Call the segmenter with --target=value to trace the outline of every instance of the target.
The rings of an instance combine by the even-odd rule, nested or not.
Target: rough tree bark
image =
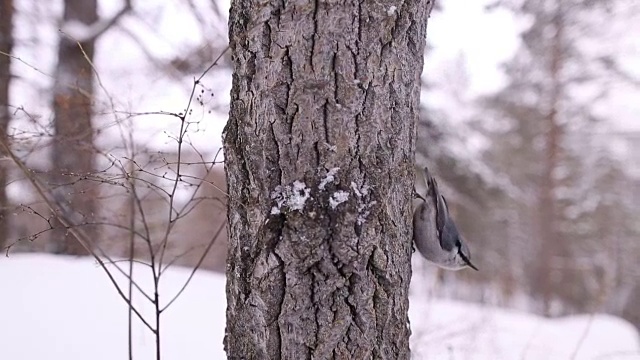
[[[234,69],[230,117],[223,137],[228,189],[229,248],[227,274],[227,323],[225,346],[229,359],[409,359],[408,289],[411,273],[411,202],[414,178],[415,125],[419,110],[419,76],[422,70],[427,18],[432,5],[429,0],[390,1],[296,2],[233,0],[229,23]]]
[[[0,136],[2,141],[9,143],[6,134],[11,115],[9,108],[9,85],[11,78],[11,57],[9,56],[12,52],[13,46],[13,17],[14,9],[12,0],[0,0],[0,51],[6,55],[0,54]],[[8,236],[8,222],[7,210],[9,205],[7,201],[6,189],[7,175],[7,169],[4,162],[0,166],[0,249],[3,248]],[[5,156],[0,152],[0,158]]]

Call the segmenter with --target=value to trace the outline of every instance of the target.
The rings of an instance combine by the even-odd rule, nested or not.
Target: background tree
[[[613,264],[625,264],[614,250],[622,242],[628,250],[636,249],[628,231],[634,227],[629,221],[630,209],[614,184],[629,188],[629,174],[622,170],[610,146],[617,140],[606,131],[617,114],[602,111],[602,105],[612,100],[612,78],[624,79],[611,47],[593,46],[612,41],[617,11],[628,11],[614,1],[526,1],[518,3],[503,1],[501,5],[509,7],[518,16],[525,16],[533,22],[521,34],[521,45],[514,57],[504,67],[509,82],[504,89],[483,99],[485,113],[481,121],[490,145],[483,156],[497,174],[505,174],[526,195],[518,200],[505,198],[495,207],[509,225],[502,228],[514,230],[503,237],[504,248],[515,246],[520,250],[509,256],[527,268],[530,275],[522,279],[532,299],[532,308],[549,316],[582,311],[604,310],[615,292],[615,273],[621,274]],[[610,19],[604,24],[599,18],[600,13],[607,13]],[[513,209],[520,215],[516,219],[508,215]],[[613,198],[620,206],[610,207]],[[511,241],[515,239],[536,239],[532,241]],[[533,253],[538,255],[521,257]]]
[[[8,139],[7,134],[8,126],[11,116],[9,108],[9,86],[11,79],[11,57],[13,45],[13,15],[14,9],[12,0],[2,0],[0,3],[0,140],[6,143]],[[6,191],[8,169],[5,163],[0,163],[0,247],[1,249],[7,240],[8,232],[7,215],[9,206]],[[0,152],[0,156],[4,157],[7,155]]]
[[[297,3],[258,3],[242,0],[232,2],[229,24],[234,71],[230,117],[223,137],[228,190],[229,248],[227,274],[227,327],[225,345],[229,358],[393,358],[409,359],[407,315],[411,249],[411,204],[414,176],[415,125],[419,110],[419,94],[427,18],[432,4],[428,1],[410,1],[397,8],[395,2]]]
[[[515,19],[526,19],[513,55],[503,66],[506,83],[503,88],[482,97],[475,96],[460,57],[451,59],[430,77],[426,106],[432,107],[422,113],[419,131],[426,145],[418,141],[417,149],[438,175],[462,230],[474,248],[474,257],[484,271],[477,274],[438,272],[426,267],[425,276],[435,276],[443,285],[436,290],[437,295],[514,307],[555,316],[580,312],[603,311],[624,317],[639,326],[637,267],[632,259],[638,257],[637,224],[632,198],[638,175],[633,149],[637,139],[634,134],[614,131],[619,126],[626,128],[633,124],[634,103],[639,89],[634,65],[627,53],[634,53],[629,27],[638,22],[638,6],[624,1],[504,1],[497,2],[501,8],[495,15],[504,14],[504,8],[511,10]]]
[[[86,231],[90,232],[95,218],[97,187],[94,176],[94,158],[96,151],[94,144],[94,129],[92,125],[94,94],[94,74],[93,63],[96,40],[131,8],[128,0],[120,12],[112,18],[99,21],[97,0],[65,0],[58,52],[58,62],[55,70],[53,95],[54,127],[51,156],[52,170],[50,183],[54,189],[54,197],[74,223],[85,225]],[[69,231],[59,223],[51,235],[50,251],[58,253],[77,254],[86,254],[86,251]]]

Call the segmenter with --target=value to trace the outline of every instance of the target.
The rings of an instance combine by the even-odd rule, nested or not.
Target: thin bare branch
[[[165,311],[182,293],[186,288],[199,268],[209,252],[211,248],[219,236],[226,225],[226,222],[223,222],[214,235],[210,241],[195,267],[193,269],[188,278],[182,287],[174,297],[162,308],[161,312]]]
[[[90,25],[82,24],[73,24],[73,26],[82,26],[84,30],[82,34],[74,30],[77,33],[73,34],[74,40],[81,42],[85,42],[94,41],[115,25],[118,21],[118,20],[132,9],[131,0],[125,0],[123,7],[115,14],[111,18],[97,21]],[[69,23],[65,23],[60,31],[64,33],[73,32]]]
[[[0,139],[0,146],[4,151],[22,171],[25,175],[38,194],[45,202],[58,221],[70,232],[71,232],[84,249],[91,254],[105,272],[112,283],[123,300],[132,307],[138,317],[152,332],[156,331],[133,306],[129,299],[126,296],[111,273],[107,268],[105,263],[88,244],[86,236],[82,233],[68,220],[64,214],[64,209],[59,209],[55,202],[51,200],[52,196],[47,194],[45,188],[39,181],[30,174],[29,170],[26,166],[15,154],[1,136]],[[126,273],[120,268],[114,264],[117,269],[127,277]],[[111,261],[104,253],[103,256]]]

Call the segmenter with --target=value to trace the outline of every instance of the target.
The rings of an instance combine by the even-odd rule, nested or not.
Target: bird
[[[471,261],[470,251],[464,239],[458,230],[450,214],[446,199],[440,194],[436,180],[430,173],[426,166],[424,172],[425,182],[427,187],[426,198],[414,190],[416,197],[423,200],[414,211],[413,218],[413,241],[420,254],[429,262],[441,268],[454,271],[469,268],[480,271]]]

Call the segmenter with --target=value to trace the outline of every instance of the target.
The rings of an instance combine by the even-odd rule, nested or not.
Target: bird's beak
[[[473,269],[477,271],[478,271],[480,270],[469,261],[467,261],[467,265]]]
[[[461,253],[460,254],[460,255],[462,259],[466,264],[468,266],[477,271],[479,271],[479,270],[476,266],[471,263],[470,259],[469,259]]]

